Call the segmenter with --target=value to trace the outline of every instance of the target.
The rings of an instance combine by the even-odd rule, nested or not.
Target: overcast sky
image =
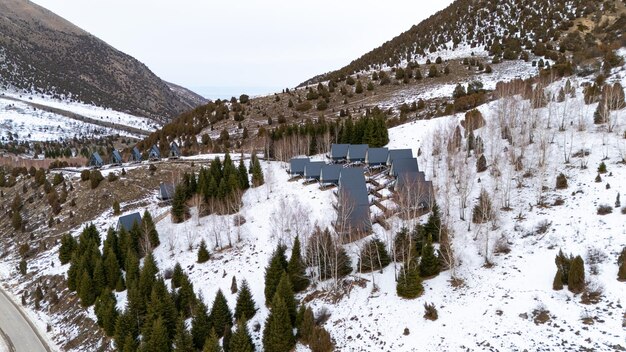
[[[45,7],[142,62],[163,79],[191,88],[211,86],[230,87],[292,87],[313,76],[342,67],[363,54],[389,40],[450,4],[452,0],[411,1],[407,0],[325,0],[305,1],[283,0],[96,0],[33,0],[38,4]]]

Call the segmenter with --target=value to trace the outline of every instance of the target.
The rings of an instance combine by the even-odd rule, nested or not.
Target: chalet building
[[[350,235],[354,239],[362,238],[363,236],[371,231],[372,225],[370,217],[368,191],[363,168],[343,168],[340,173],[339,184],[337,195],[338,199],[337,208],[337,219],[334,226],[341,235]]]
[[[135,223],[140,226],[142,221],[141,216],[138,212],[137,212],[123,216],[118,219],[118,222],[116,228],[117,231],[121,231],[123,229],[128,232],[132,229]]]
[[[346,156],[347,161],[353,163],[361,162],[365,162],[366,156],[368,149],[368,145],[366,144],[350,144]]]
[[[121,155],[118,150],[114,149],[113,150],[111,154],[110,163],[116,165],[122,164],[123,162],[122,156]]]
[[[173,199],[175,189],[174,184],[170,183],[160,183],[158,199],[162,201],[169,201]]]
[[[365,163],[370,167],[376,167],[381,166],[386,164],[388,158],[389,152],[388,148],[369,148],[365,157]]]
[[[89,160],[89,166],[92,167],[99,168],[103,166],[104,165],[104,161],[99,154],[100,153],[94,152],[91,156]]]
[[[321,168],[320,173],[320,183],[323,185],[329,185],[331,184],[338,185],[341,170],[343,169],[341,165],[336,165],[330,164],[332,165],[325,165]]]
[[[134,162],[141,162],[142,160],[141,152],[139,150],[136,146],[131,150],[131,154],[129,160],[129,161]]]
[[[308,180],[320,180],[322,167],[323,168],[326,164],[322,161],[312,161],[305,165],[304,172],[304,178]]]
[[[299,176],[304,176],[305,166],[310,162],[310,158],[292,158],[289,163],[289,168],[288,172],[292,177]]]
[[[388,157],[386,163],[387,166],[391,166],[393,162],[393,160],[398,159],[404,159],[413,158],[412,151],[411,149],[393,149],[389,151]]]
[[[171,143],[170,146],[169,158],[178,158],[182,155],[181,154],[179,147],[175,141]]]
[[[332,161],[336,162],[340,162],[345,161],[347,157],[348,151],[350,145],[348,144],[331,144],[331,148],[329,157]]]
[[[416,158],[406,158],[404,159],[395,159],[392,163],[389,171],[389,175],[393,177],[397,177],[402,174],[413,172],[417,173],[419,170],[418,163]]]
[[[161,158],[161,154],[159,149],[157,145],[153,145],[150,150],[148,156],[149,160],[160,160]]]

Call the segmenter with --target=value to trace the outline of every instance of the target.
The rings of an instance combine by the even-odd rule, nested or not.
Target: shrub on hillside
[[[600,215],[606,215],[612,213],[613,209],[611,206],[604,204],[600,205],[599,205],[597,209],[597,214]]]
[[[90,171],[88,170],[83,170],[80,175],[81,177],[81,181],[88,181],[90,177]]]
[[[436,308],[434,304],[430,302],[430,304],[425,302],[424,305],[425,310],[424,317],[426,319],[434,321],[438,319],[438,313]]]
[[[93,189],[97,188],[100,183],[104,178],[100,172],[99,170],[92,170],[89,176],[89,180],[91,181],[91,189]]]
[[[601,162],[599,166],[597,172],[598,170],[598,173],[602,174],[607,172],[607,168],[605,163],[603,162]]]
[[[556,181],[556,189],[566,189],[568,186],[567,177],[562,173],[561,173],[557,176]]]

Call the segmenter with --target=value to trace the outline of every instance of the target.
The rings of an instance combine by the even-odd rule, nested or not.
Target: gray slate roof
[[[346,225],[357,231],[369,231],[371,228],[371,222],[369,208],[368,192],[365,179],[363,168],[343,168],[340,175],[338,196],[339,200],[339,207],[338,220],[343,221],[347,221]],[[343,210],[347,212],[346,215],[342,215]]]
[[[136,161],[141,161],[142,157],[141,158],[141,153],[137,147],[136,146],[132,148],[131,155],[131,160]]]
[[[117,230],[120,231],[123,227],[127,232],[131,230],[135,222],[139,225],[141,225],[141,220],[142,222],[141,216],[138,212],[126,215],[119,218],[117,226]]]
[[[408,158],[404,159],[395,159],[391,165],[390,171],[390,175],[394,177],[399,177],[397,176],[405,173],[418,172],[419,170],[418,164],[416,158]]]
[[[94,152],[91,157],[89,163],[90,166],[100,166],[104,165],[103,159],[101,157],[98,152]]]
[[[169,200],[173,198],[174,192],[175,189],[173,184],[171,183],[161,183],[160,186],[159,195],[159,199],[164,200]]]
[[[346,159],[348,151],[350,145],[348,144],[331,144],[331,148],[330,155],[331,159],[335,160],[339,160]]]
[[[290,166],[289,173],[292,175],[304,175],[305,167],[310,161],[310,159],[308,158],[292,158],[290,161]]]
[[[321,161],[312,161],[305,165],[304,172],[304,177],[308,179],[318,179],[319,181],[320,177],[321,171],[325,164],[325,162]]]
[[[153,145],[150,150],[149,153],[149,158],[152,159],[159,159],[161,158],[161,154],[159,149],[157,145]]]
[[[366,144],[351,144],[348,149],[347,156],[348,161],[352,162],[365,161],[366,153],[367,155],[368,145]]]
[[[389,152],[387,160],[387,165],[391,167],[393,160],[398,159],[402,159],[411,158],[413,157],[411,149],[390,149]]]
[[[173,157],[179,157],[181,154],[179,147],[175,141],[171,143],[170,148],[170,156]]]
[[[320,182],[326,184],[338,184],[341,171],[343,168],[339,165],[324,165],[320,172]]]
[[[118,150],[114,149],[112,152],[112,154],[111,159],[112,163],[122,163],[122,157]]]
[[[416,187],[418,187],[419,183],[426,181],[424,172],[406,172],[398,175],[395,186],[395,189],[398,190],[406,185]]]
[[[389,152],[388,148],[369,148],[366,155],[365,162],[369,165],[381,165],[386,163],[389,153]]]

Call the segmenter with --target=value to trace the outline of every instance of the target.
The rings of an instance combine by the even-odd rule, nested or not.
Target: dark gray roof
[[[122,229],[123,228],[127,231],[131,230],[135,222],[139,225],[141,225],[141,216],[138,212],[120,217],[118,221],[117,229],[118,231]]]
[[[326,165],[325,162],[321,161],[312,161],[305,165],[304,172],[304,174],[305,178],[312,179],[319,179],[320,177],[321,171],[324,165]]]
[[[368,148],[368,144],[351,144],[348,149],[347,158],[348,160],[353,162],[358,161],[364,161],[367,153]]]
[[[142,157],[141,158],[141,153],[137,147],[136,146],[132,148],[131,155],[131,159],[135,161],[141,161]]]
[[[395,159],[391,165],[390,172],[390,176],[396,177],[401,174],[405,173],[414,172],[418,172],[419,170],[418,164],[416,158],[407,158],[405,159]]]
[[[160,186],[159,194],[159,198],[162,200],[169,200],[173,198],[174,192],[174,185],[171,183],[161,183]]]
[[[324,183],[328,183],[337,184],[339,181],[340,174],[342,169],[343,169],[342,166],[338,165],[324,165],[321,170],[320,173],[320,182]]]
[[[365,162],[369,165],[376,165],[385,164],[387,160],[389,152],[388,148],[369,148],[367,152]]]
[[[171,143],[170,148],[170,156],[180,156],[180,151],[179,147],[175,141]]]
[[[347,221],[339,226],[347,226],[356,231],[369,231],[371,228],[371,221],[370,217],[368,193],[363,168],[342,168],[340,176],[338,198],[338,220],[342,222]]]
[[[335,160],[340,159],[345,159],[347,156],[348,150],[350,145],[348,144],[331,144],[331,148],[330,155],[331,159]]]
[[[290,168],[289,173],[292,175],[304,175],[305,166],[310,162],[310,158],[292,158],[290,161]]]
[[[411,158],[413,157],[411,149],[390,149],[389,152],[387,160],[387,165],[390,166],[395,159],[402,159]]]
[[[363,169],[361,168],[343,168],[341,171],[339,181],[339,190],[340,194],[348,196],[356,205],[365,205],[369,204],[367,187]]]
[[[91,157],[90,160],[90,165],[93,166],[101,166],[104,164],[103,160],[99,154],[98,152],[94,152]]]
[[[160,158],[161,156],[159,148],[158,149],[157,145],[153,145],[150,150],[149,154],[149,158]]]
[[[112,152],[112,162],[115,163],[122,163],[122,157],[118,150],[114,149]]]
[[[395,186],[395,189],[398,190],[406,185],[411,186],[418,186],[418,183],[426,181],[424,172],[417,172],[411,171],[409,172],[405,172],[398,175]]]

